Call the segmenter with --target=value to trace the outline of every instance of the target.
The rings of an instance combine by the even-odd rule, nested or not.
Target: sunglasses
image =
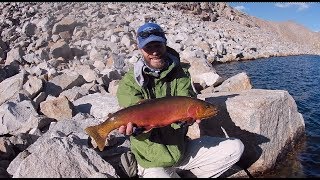
[[[142,31],[139,33],[138,34],[139,37],[144,38],[144,39],[149,37],[150,35],[154,35],[163,37],[164,36],[164,32],[162,30],[153,28],[151,29],[146,29]]]

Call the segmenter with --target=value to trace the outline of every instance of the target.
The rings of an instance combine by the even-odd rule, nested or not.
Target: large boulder
[[[220,110],[219,114],[211,119],[202,121],[199,126],[201,136],[205,135],[214,136],[226,137],[226,136],[239,138],[244,143],[245,147],[243,155],[238,163],[243,169],[247,169],[253,175],[265,172],[274,168],[277,161],[281,161],[280,157],[285,157],[286,153],[292,149],[299,138],[304,134],[305,126],[304,120],[302,114],[297,111],[297,106],[293,98],[287,91],[281,90],[272,90],[252,89],[238,92],[225,92],[202,94],[198,95],[199,98],[217,105]],[[247,176],[245,171],[240,171],[234,176]]]

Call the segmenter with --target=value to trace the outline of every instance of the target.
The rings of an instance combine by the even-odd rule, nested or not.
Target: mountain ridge
[[[234,8],[227,3],[223,2],[204,2],[200,3],[176,3],[176,7],[180,8],[185,11],[187,10],[191,11],[191,13],[205,17],[211,14],[211,19],[219,19],[216,17],[223,17],[231,21],[234,21],[240,24],[244,25],[248,27],[258,27],[268,31],[277,33],[281,40],[293,43],[299,43],[312,46],[313,48],[320,49],[320,32],[314,32],[302,25],[298,23],[293,20],[281,21],[283,22],[270,21],[250,15]]]

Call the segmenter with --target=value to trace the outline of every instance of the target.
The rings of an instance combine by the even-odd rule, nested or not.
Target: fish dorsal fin
[[[112,113],[108,113],[107,118],[110,118],[115,115]]]
[[[139,100],[136,104],[142,104],[147,102],[151,100],[149,99],[143,99]]]
[[[114,117],[116,113],[122,109],[123,109],[123,107],[119,107],[116,112],[111,113],[109,112],[106,117],[106,118],[111,119],[109,118]]]

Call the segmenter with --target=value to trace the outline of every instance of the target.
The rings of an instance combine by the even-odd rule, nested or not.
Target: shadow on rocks
[[[125,136],[114,133],[116,134],[112,135],[113,137],[111,140],[110,145],[104,147],[103,151],[100,151],[97,147],[93,147],[93,145],[91,143],[91,136],[87,141],[87,142],[90,148],[94,148],[94,149],[101,157],[103,159],[109,163],[113,166],[115,170],[117,175],[121,178],[129,178],[127,174],[121,169],[120,164],[121,160],[120,159],[121,154],[128,152],[130,149],[130,147],[129,136]]]
[[[90,103],[84,103],[86,104],[81,104],[77,106],[74,106],[74,108],[76,111],[76,113],[85,113],[90,114],[92,106],[92,104]]]
[[[48,95],[52,95],[53,96],[58,97],[61,92],[62,92],[62,88],[51,82],[47,82],[45,86],[45,91]]]

